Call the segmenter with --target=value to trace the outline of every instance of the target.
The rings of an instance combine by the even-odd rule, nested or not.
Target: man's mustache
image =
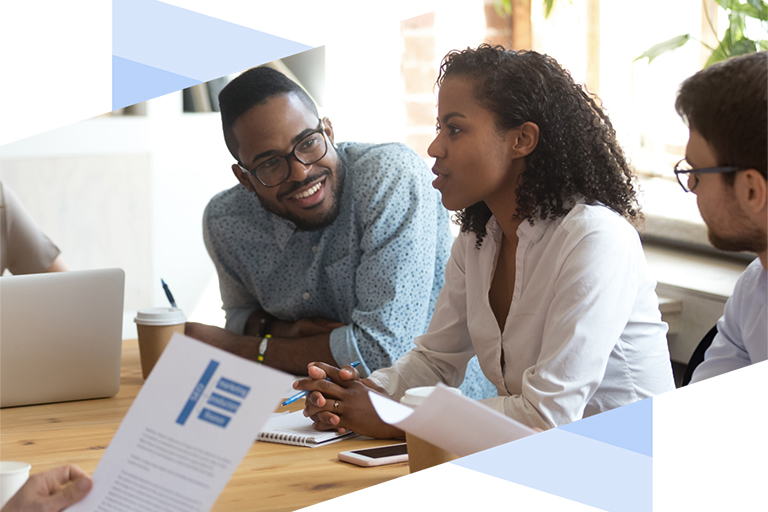
[[[293,195],[296,191],[312,182],[317,180],[325,176],[330,176],[332,172],[328,169],[325,169],[312,176],[307,177],[306,179],[301,182],[290,182],[292,183],[290,187],[286,192],[279,195],[278,199],[282,199],[288,196]]]

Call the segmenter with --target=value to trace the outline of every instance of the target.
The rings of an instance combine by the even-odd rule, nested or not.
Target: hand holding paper
[[[178,512],[209,510],[277,405],[292,376],[241,358],[179,334],[175,334],[141,390],[114,437],[93,476],[93,490],[83,501],[69,509],[74,512],[172,509]]]

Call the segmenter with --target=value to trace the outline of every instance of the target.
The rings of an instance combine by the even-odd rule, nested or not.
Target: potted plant
[[[699,40],[700,43],[712,52],[710,58],[706,61],[705,67],[733,56],[741,55],[762,50],[768,50],[768,3],[762,0],[747,0],[743,2],[739,0],[714,0],[718,5],[724,9],[728,16],[729,25],[718,45],[714,49]],[[698,40],[689,34],[683,34],[657,44],[647,50],[635,60],[647,58],[649,63],[659,56],[682,46],[692,39]],[[759,34],[762,38],[754,38],[756,34],[747,29],[750,24],[760,26]],[[712,32],[717,33],[705,8],[707,19]]]

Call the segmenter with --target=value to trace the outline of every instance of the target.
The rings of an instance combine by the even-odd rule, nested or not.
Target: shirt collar
[[[486,225],[486,232],[492,239],[496,241],[500,241],[502,234],[501,228],[500,227],[494,216],[491,216]]]
[[[518,237],[522,239],[527,238],[533,243],[539,242],[543,237],[550,224],[554,220],[551,216],[543,220],[540,218],[539,211],[537,210],[533,226],[527,220],[522,223],[518,229]],[[586,201],[580,195],[574,195],[564,204],[569,208],[569,212],[576,206],[580,204],[586,204]],[[598,206],[603,204],[597,202]]]
[[[758,301],[764,305],[768,303],[768,271],[760,265],[760,273],[758,279],[757,285],[755,289],[755,297]]]
[[[550,219],[542,220],[537,218],[532,226],[528,220],[523,221],[518,228],[517,234],[520,239],[530,240],[532,243],[536,243],[542,239],[551,220]],[[501,240],[503,233],[495,217],[491,216],[486,226],[486,231],[491,238],[498,243]]]
[[[543,220],[535,218],[533,226],[527,219],[523,221],[518,228],[517,232],[519,239],[527,239],[534,243],[539,242],[545,234],[547,227],[551,221],[550,219]]]

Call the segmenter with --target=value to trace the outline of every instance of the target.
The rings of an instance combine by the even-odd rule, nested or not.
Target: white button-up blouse
[[[638,234],[627,221],[607,207],[579,204],[560,219],[522,223],[518,230],[515,289],[503,332],[499,330],[488,296],[503,234],[494,217],[487,223],[487,234],[478,250],[474,233],[461,233],[454,244],[446,270],[446,283],[438,298],[428,332],[415,340],[416,347],[389,368],[374,372],[370,378],[396,400],[409,388],[442,382],[455,387],[462,382],[467,361],[476,353],[483,371],[497,389],[499,396],[483,400],[485,404],[532,427],[550,428],[674,389],[670,360],[666,340],[667,325],[661,321],[654,281],[649,275]]]

